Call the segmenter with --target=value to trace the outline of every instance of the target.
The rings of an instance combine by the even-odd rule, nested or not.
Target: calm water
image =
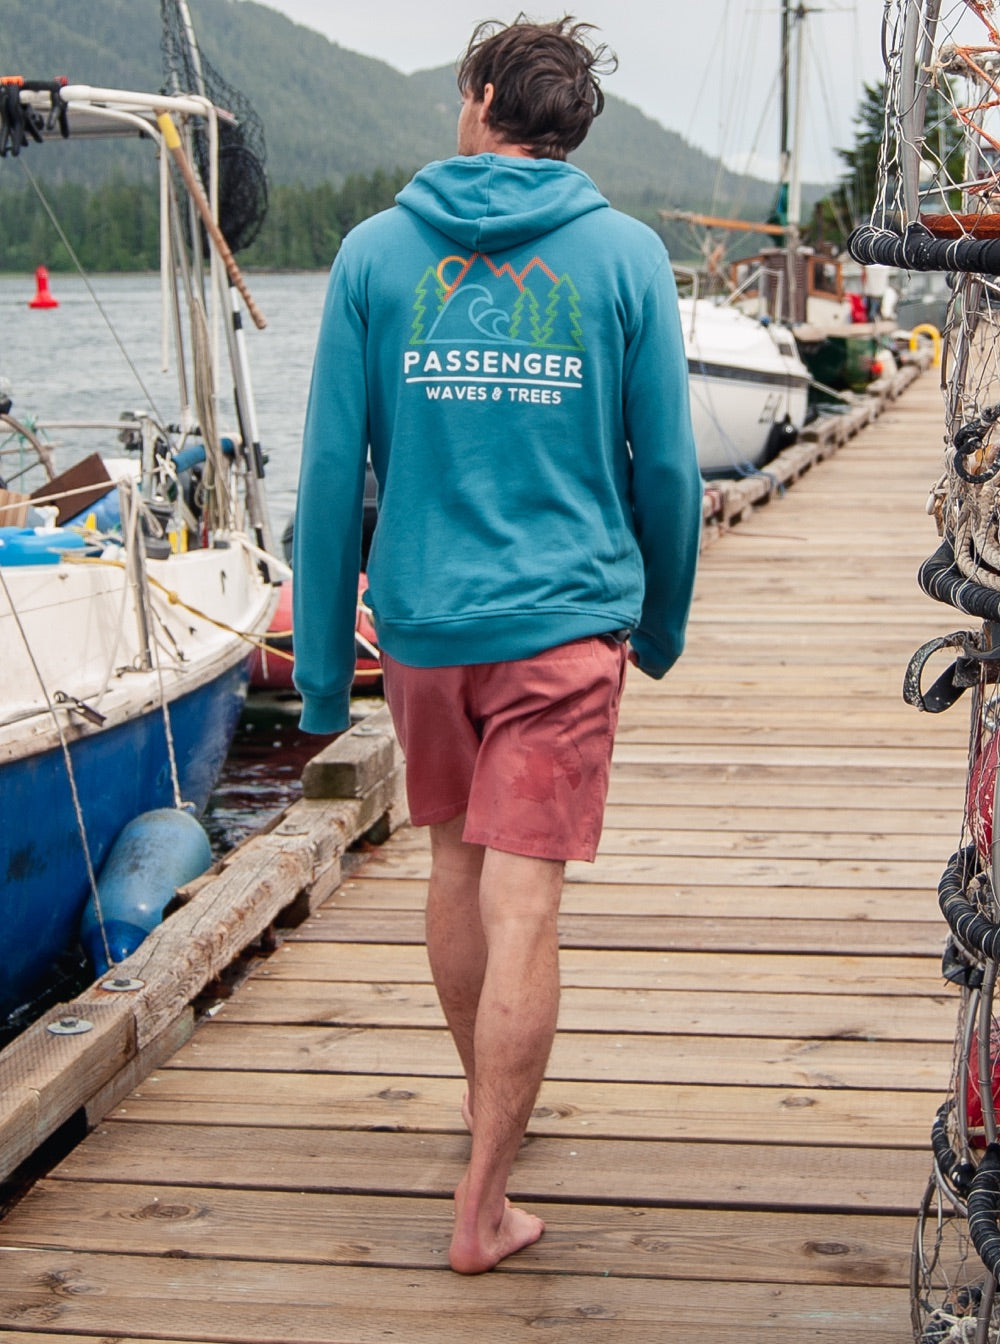
[[[161,373],[160,285],[156,276],[97,276],[89,280],[101,304],[98,308],[81,278],[57,274],[50,277],[50,289],[59,302],[57,310],[30,310],[27,305],[35,291],[34,276],[0,277],[0,376],[13,400],[13,414],[23,420],[112,419],[147,402],[143,384],[160,413],[172,420],[177,402],[173,373]],[[326,283],[324,273],[248,276],[250,290],[268,322],[259,332],[244,314],[251,379],[257,405],[259,434],[266,456],[272,523],[277,538],[291,514],[298,473],[299,451],[312,360]],[[116,451],[110,432],[55,432],[50,436],[61,442],[55,455],[61,469],[93,451]],[[227,388],[220,388],[223,425],[234,422]],[[102,311],[119,337],[116,342]],[[141,386],[128,360],[141,374]]]
[[[13,401],[12,414],[27,422],[74,419],[108,421],[149,401],[128,361],[133,362],[157,410],[171,420],[177,404],[174,375],[161,372],[160,294],[155,276],[98,276],[89,280],[101,304],[99,309],[82,279],[56,274],[49,278],[58,309],[33,311],[26,306],[35,291],[34,276],[0,277],[0,377]],[[258,431],[267,462],[268,496],[276,546],[293,509],[308,383],[325,288],[325,273],[248,276],[250,289],[268,324],[259,332],[246,317],[248,359],[258,415]],[[323,741],[298,732],[294,709],[252,704],[243,720],[205,820],[216,853],[232,847],[297,796],[301,768]],[[63,469],[93,451],[117,452],[112,431],[55,431],[57,468]],[[220,420],[235,424],[228,390]],[[117,333],[117,342],[101,310]]]

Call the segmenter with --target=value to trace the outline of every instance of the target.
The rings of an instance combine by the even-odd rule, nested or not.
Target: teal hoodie
[[[368,595],[380,646],[398,662],[425,667],[518,659],[583,636],[627,630],[641,670],[660,678],[682,651],[699,543],[702,491],[689,415],[687,372],[673,278],[664,246],[648,227],[610,208],[586,174],[564,162],[485,154],[429,164],[398,194],[396,206],[350,231],[330,275],[306,418],[293,549],[295,682],[303,698],[302,729],[328,733],[348,726],[365,464],[369,450],[378,485],[378,520],[367,567]]]

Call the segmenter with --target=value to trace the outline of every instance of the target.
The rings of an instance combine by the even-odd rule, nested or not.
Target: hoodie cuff
[[[350,727],[350,687],[345,691],[333,696],[321,696],[303,695],[303,700],[299,723],[299,727],[303,732],[320,735],[328,735],[345,731]]]
[[[680,652],[666,655],[663,649],[648,639],[639,631],[634,631],[630,638],[630,646],[635,655],[639,670],[654,680],[662,679],[675,663]]]

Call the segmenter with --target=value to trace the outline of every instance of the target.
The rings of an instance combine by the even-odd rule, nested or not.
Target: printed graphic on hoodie
[[[416,287],[409,349],[404,352],[405,382],[422,386],[428,400],[502,401],[535,404],[561,404],[564,393],[582,388],[584,344],[578,292],[569,274],[558,276],[536,255],[519,271],[507,263],[497,266],[488,255],[476,252],[467,257],[451,254],[426,271]]]

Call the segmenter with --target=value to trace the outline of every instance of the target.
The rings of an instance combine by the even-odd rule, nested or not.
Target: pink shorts
[[[440,823],[465,813],[464,841],[535,858],[594,860],[602,828],[614,736],[625,675],[627,646],[606,635],[577,640],[523,660],[425,669],[400,664],[382,653],[386,697],[407,762],[407,791],[411,820],[416,826]]]

